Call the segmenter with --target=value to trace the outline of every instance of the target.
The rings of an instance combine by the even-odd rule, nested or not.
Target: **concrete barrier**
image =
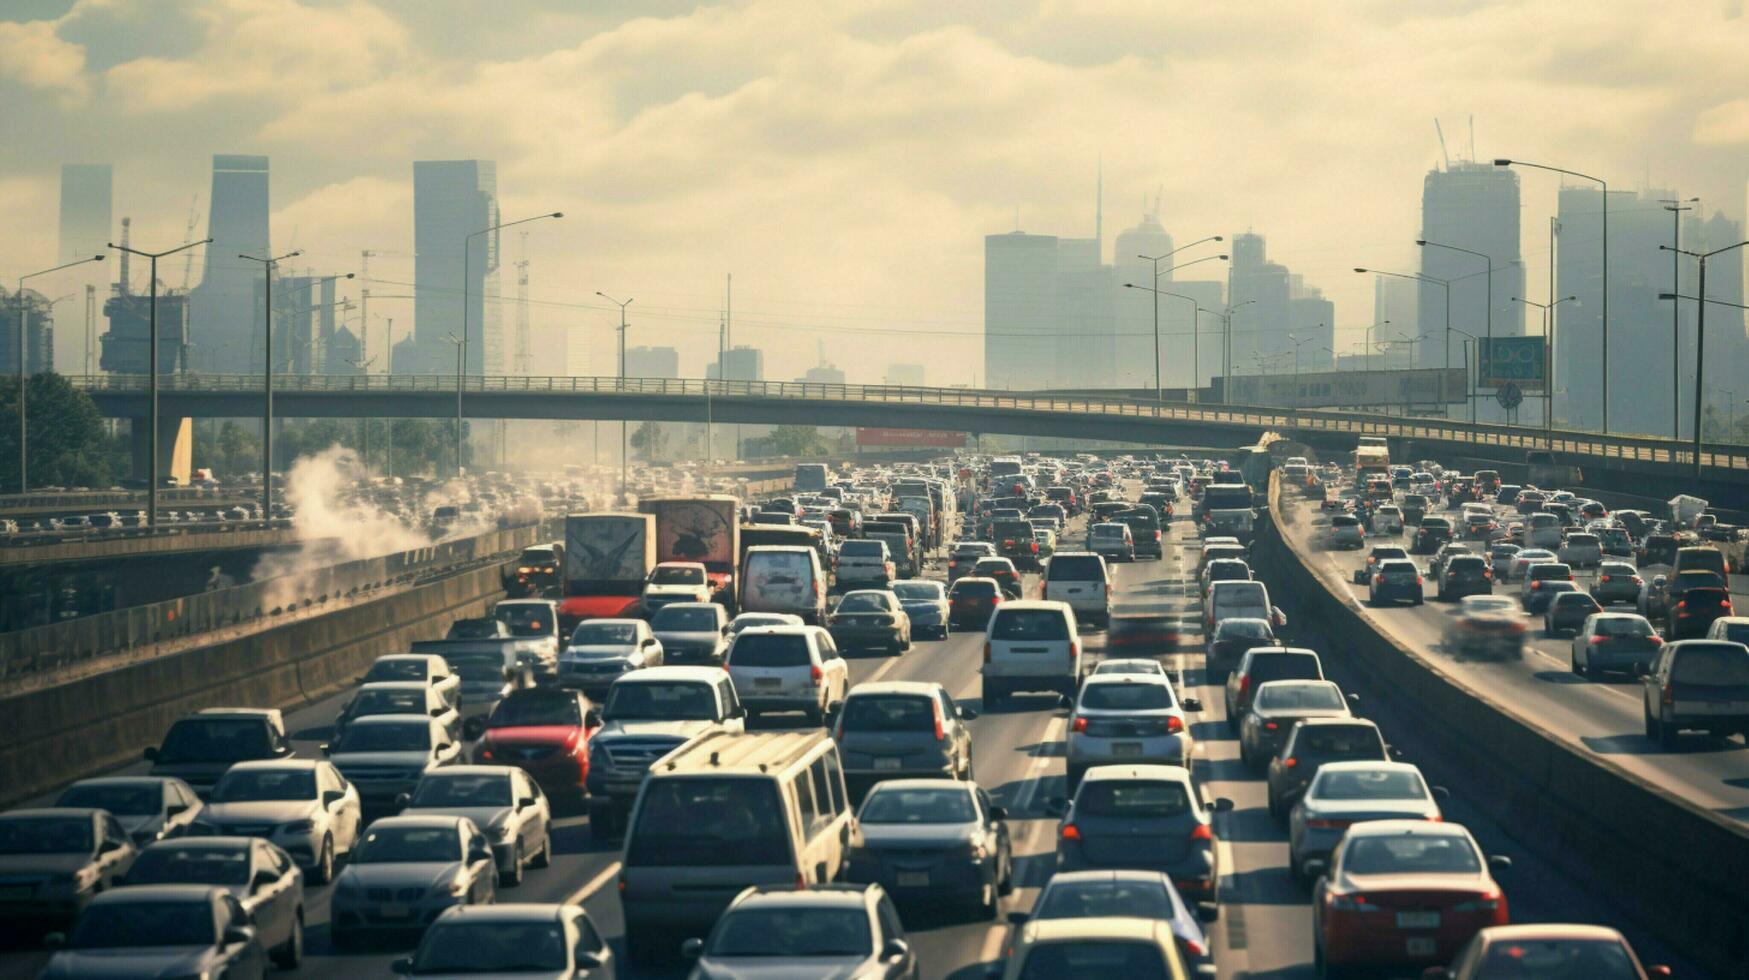
[[[480,615],[502,595],[501,564],[493,562],[377,599],[230,640],[97,673],[71,682],[0,700],[7,736],[0,744],[0,805],[12,804],[72,779],[137,760],[144,746],[155,745],[173,721],[199,708],[219,706],[296,707],[352,684],[378,655],[410,649],[413,640],[440,638],[453,619]]]
[[[1436,669],[1426,655],[1377,630],[1340,583],[1325,579],[1274,524],[1281,512],[1279,480],[1270,477],[1270,520],[1259,522],[1253,560],[1273,593],[1294,595],[1301,603],[1300,617],[1310,617],[1345,644],[1323,652],[1360,670],[1418,717],[1447,760],[1486,776],[1491,791],[1468,800],[1525,845],[1581,882],[1604,892],[1652,931],[1721,976],[1749,977],[1749,827],[1689,802],[1570,743],[1528,719],[1495,708],[1479,693]]]

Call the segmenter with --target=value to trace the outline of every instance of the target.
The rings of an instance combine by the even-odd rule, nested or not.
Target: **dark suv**
[[[1276,647],[1255,647],[1244,654],[1238,666],[1227,678],[1225,692],[1227,725],[1234,733],[1238,732],[1241,720],[1260,684],[1280,680],[1323,680],[1321,662],[1317,653],[1309,648]]]
[[[1483,595],[1492,593],[1492,572],[1489,560],[1479,555],[1455,554],[1448,557],[1442,566],[1436,580],[1438,599],[1454,601],[1469,595]]]
[[[1114,515],[1112,519],[1127,524],[1131,529],[1134,542],[1134,553],[1136,557],[1144,557],[1163,558],[1163,534],[1158,513],[1150,506],[1140,506],[1121,511]]]
[[[1005,519],[992,522],[991,536],[998,556],[1011,560],[1017,568],[1038,568],[1038,545],[1034,535],[1034,529],[1030,521],[1023,519]]]
[[[1412,538],[1410,549],[1411,553],[1429,555],[1435,553],[1443,545],[1454,539],[1454,527],[1449,517],[1425,517]]]

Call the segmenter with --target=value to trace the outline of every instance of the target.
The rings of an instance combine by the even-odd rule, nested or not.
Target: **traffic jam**
[[[1513,862],[1449,814],[1452,802],[1296,632],[1251,555],[1271,476],[1174,452],[950,456],[919,464],[799,465],[790,491],[759,501],[718,494],[645,497],[634,510],[568,514],[562,537],[512,556],[501,602],[374,662],[345,690],[295,706],[212,706],[173,720],[137,763],[0,815],[0,916],[19,942],[0,969],[45,977],[313,975],[587,977],[1083,977],[1118,972],[1135,979],[1256,975],[1267,956],[1318,976],[1641,978],[1670,972],[1642,962],[1619,931],[1580,923],[1513,924]],[[1534,615],[1549,637],[1571,638],[1574,675],[1631,677],[1645,686],[1648,737],[1743,732],[1749,718],[1715,711],[1718,683],[1749,683],[1748,619],[1732,616],[1722,524],[1609,509],[1568,492],[1502,485],[1497,474],[1393,466],[1365,445],[1348,467],[1287,458],[1276,471],[1319,515],[1324,546],[1355,553],[1354,582],[1375,606],[1453,604],[1444,644],[1467,658],[1520,657]],[[1254,807],[1268,839],[1228,833]],[[1253,890],[1263,874],[1286,890],[1265,901]]]

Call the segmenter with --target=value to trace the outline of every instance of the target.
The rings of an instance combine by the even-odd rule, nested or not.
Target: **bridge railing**
[[[463,376],[458,381],[463,395],[575,394],[802,400],[925,405],[1099,415],[1305,431],[1322,431],[1418,440],[1437,440],[1509,448],[1535,449],[1596,458],[1633,460],[1672,465],[1694,465],[1692,444],[1653,436],[1615,435],[1494,423],[1471,423],[1453,419],[1317,409],[1293,410],[1267,406],[1211,405],[987,389],[799,382],[600,377]],[[454,394],[459,386],[456,375],[276,375],[275,393],[394,394]],[[171,375],[160,378],[160,393],[236,393],[261,391],[260,375]],[[135,374],[71,378],[72,382],[92,392],[138,393],[146,389],[146,379]],[[1732,470],[1749,469],[1749,446],[1714,445],[1702,452],[1701,466]]]

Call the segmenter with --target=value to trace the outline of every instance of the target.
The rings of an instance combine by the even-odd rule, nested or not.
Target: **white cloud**
[[[53,22],[38,21],[21,23],[0,23],[0,77],[16,82],[30,89],[51,94],[59,105],[70,107],[83,101],[89,93],[89,79],[84,75],[85,63],[83,49],[56,36]]]

